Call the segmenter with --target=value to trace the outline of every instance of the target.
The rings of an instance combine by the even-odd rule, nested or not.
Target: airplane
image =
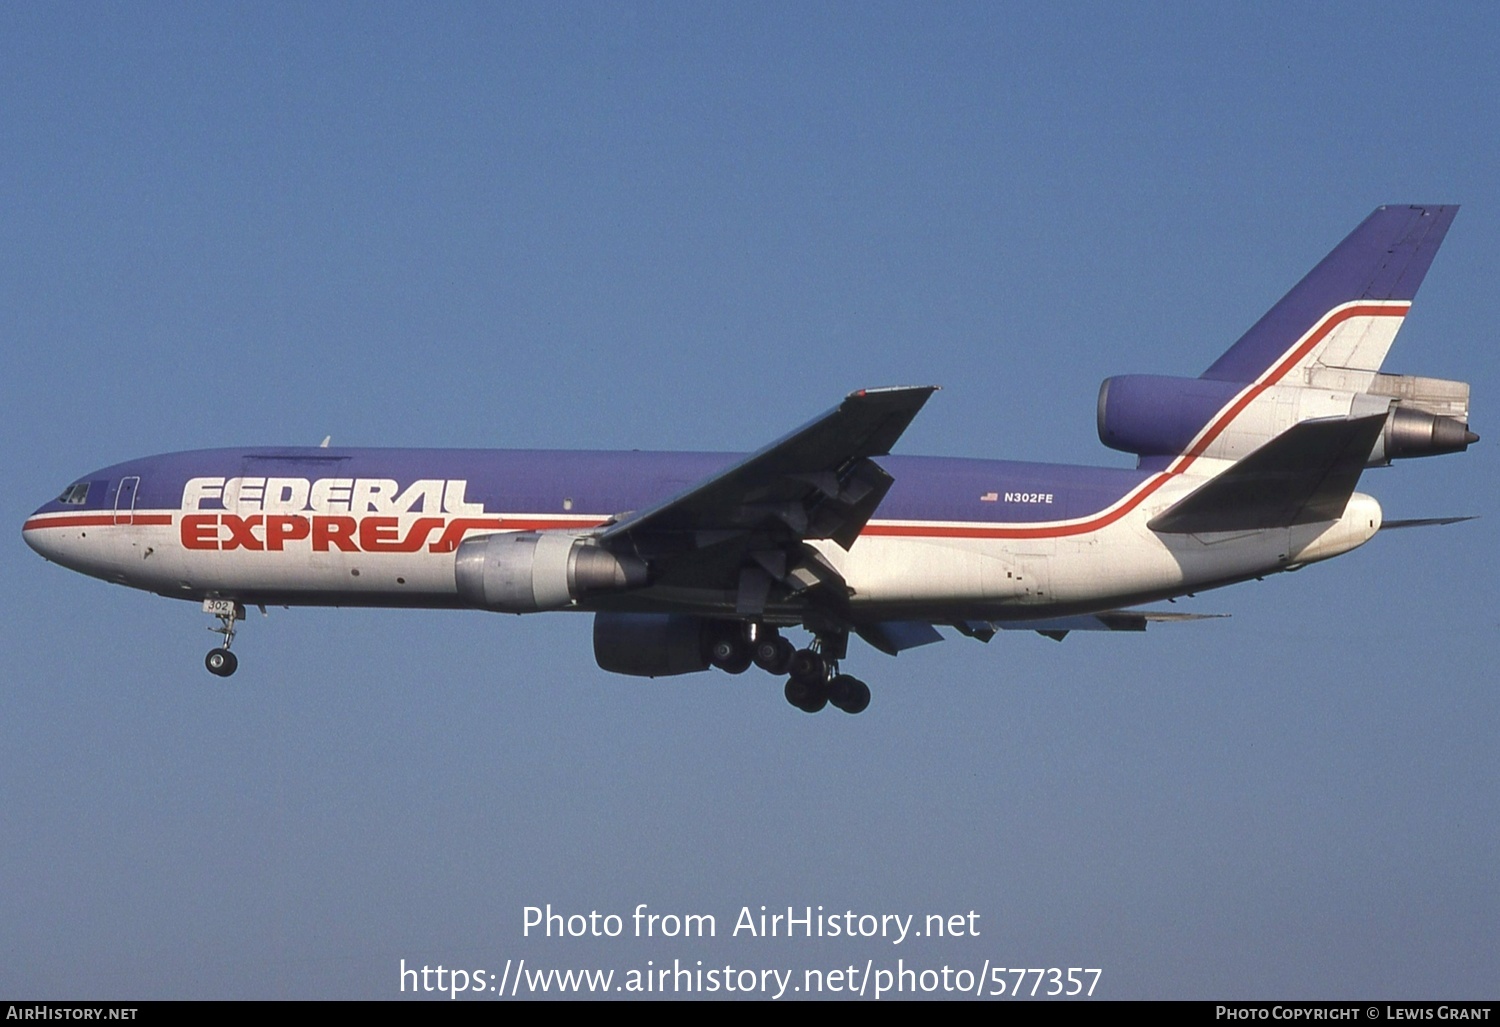
[[[1134,469],[889,455],[935,387],[862,388],[821,416],[750,454],[330,448],[261,447],[180,452],[127,461],[80,477],[24,521],[24,540],[49,561],[107,581],[201,604],[223,641],[204,658],[208,671],[227,678],[239,664],[232,646],[247,605],[472,608],[514,614],[562,610],[592,613],[595,660],[606,672],[651,677],[756,666],[786,680],[783,697],[798,710],[862,712],[871,701],[869,685],[842,671],[851,634],[888,655],[943,639],[939,625],[986,642],[1003,629],[1033,630],[1058,640],[1073,630],[1143,631],[1149,622],[1198,618],[1135,607],[1290,570],[1351,551],[1385,528],[1461,519],[1385,522],[1378,501],[1355,490],[1363,469],[1401,459],[1460,452],[1472,444],[1467,383],[1381,372],[1381,365],[1458,208],[1396,204],[1377,209],[1198,378],[1127,374],[1103,382],[1096,407],[1100,441],[1137,459]],[[797,628],[812,635],[800,648],[783,633]]]

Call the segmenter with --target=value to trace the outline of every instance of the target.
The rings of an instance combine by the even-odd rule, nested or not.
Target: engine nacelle
[[[1385,461],[1466,451],[1468,445],[1478,440],[1478,436],[1470,431],[1467,424],[1454,419],[1403,406],[1398,404],[1391,412],[1372,462],[1379,462],[1378,457],[1383,456]]]
[[[455,553],[455,576],[458,593],[469,605],[502,612],[522,613],[559,609],[590,593],[640,587],[648,582],[647,564],[634,556],[611,553],[588,537],[561,532],[514,532],[488,535],[465,540]]]
[[[1257,391],[1203,448],[1204,457],[1238,461],[1298,423],[1312,419],[1386,415],[1387,425],[1366,460],[1373,467],[1393,460],[1458,452],[1479,438],[1467,429],[1468,389],[1466,383],[1365,372],[1356,382],[1348,371],[1336,384],[1356,386],[1357,391],[1333,387],[1334,375],[1325,369],[1316,385],[1277,384]],[[1145,458],[1171,456],[1186,452],[1212,417],[1250,387],[1244,383],[1150,375],[1126,375],[1104,380],[1098,398],[1098,433],[1104,445]]]
[[[595,615],[593,635],[596,662],[603,669],[613,673],[651,677],[670,676],[707,670],[710,665],[707,654],[711,622],[703,618],[673,614],[601,612]]]
[[[1140,456],[1168,456],[1182,453],[1210,418],[1244,388],[1244,384],[1214,380],[1148,375],[1126,375],[1106,379],[1101,385],[1098,398],[1097,415],[1099,439],[1108,447]]]

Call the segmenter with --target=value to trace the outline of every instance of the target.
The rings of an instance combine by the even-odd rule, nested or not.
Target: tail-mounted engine
[[[1376,374],[1366,393],[1391,398],[1391,412],[1371,463],[1381,463],[1396,459],[1461,452],[1480,437],[1469,430],[1469,387],[1468,383],[1413,376]]]
[[[1105,446],[1144,457],[1174,456],[1188,451],[1209,424],[1232,404],[1244,404],[1202,447],[1203,456],[1238,461],[1299,422],[1319,418],[1387,415],[1387,422],[1368,459],[1368,466],[1385,465],[1392,460],[1460,452],[1479,437],[1468,430],[1469,385],[1462,382],[1326,368],[1309,372],[1307,385],[1281,384],[1260,389],[1240,382],[1131,374],[1104,380],[1098,398],[1098,434]]]
[[[514,532],[488,535],[464,540],[455,553],[455,575],[458,593],[470,605],[500,612],[524,613],[559,609],[592,593],[641,587],[648,582],[648,566],[635,556],[616,554],[598,545],[591,537],[559,532]]]

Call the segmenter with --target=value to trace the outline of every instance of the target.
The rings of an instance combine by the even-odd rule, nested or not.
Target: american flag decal
[[[984,502],[994,502],[998,501],[998,492],[992,491],[981,495],[980,500]]]

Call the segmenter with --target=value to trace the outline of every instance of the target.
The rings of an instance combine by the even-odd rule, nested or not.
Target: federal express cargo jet
[[[1135,470],[887,455],[934,390],[930,387],[867,389],[754,454],[298,448],[221,449],[149,457],[104,468],[72,483],[24,523],[24,539],[50,561],[109,581],[203,604],[224,640],[205,660],[218,676],[235,672],[234,631],[248,604],[473,608],[512,613],[569,610],[593,613],[595,659],[608,672],[647,676],[757,667],[786,678],[785,698],[801,710],[864,710],[869,687],[841,670],[851,633],[889,655],[939,639],[938,625],[987,642],[1000,628],[1029,629],[1058,638],[1073,630],[1143,630],[1147,621],[1181,618],[1130,607],[1292,569],[1355,549],[1382,528],[1382,508],[1355,488],[1362,470],[1397,459],[1463,451],[1471,442],[1466,383],[1382,373],[1380,367],[1457,209],[1451,205],[1379,208],[1198,378],[1131,375],[1105,380],[1098,400],[1098,430],[1104,445],[1138,456]],[[800,649],[783,634],[798,627],[812,635]]]

